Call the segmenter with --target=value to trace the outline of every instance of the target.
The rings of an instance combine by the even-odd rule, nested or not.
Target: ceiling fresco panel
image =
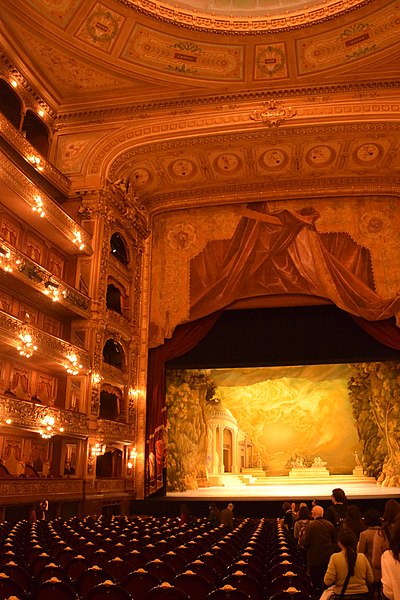
[[[30,7],[50,21],[64,28],[69,24],[81,2],[81,0],[25,0],[25,4]]]
[[[300,74],[321,71],[345,64],[360,60],[387,49],[393,44],[398,43],[400,32],[399,3],[394,3],[385,9],[371,14],[367,17],[354,21],[334,30],[317,35],[312,35],[296,40],[299,63],[298,68]]]
[[[76,34],[77,38],[98,48],[106,52],[111,51],[125,20],[123,16],[100,3],[96,3],[79,29]]]
[[[254,79],[258,80],[283,79],[288,78],[288,64],[286,47],[285,43],[275,43],[271,44],[256,45],[255,49],[254,66]]]
[[[142,26],[136,25],[125,50],[123,57],[132,63],[168,73],[168,74],[191,78],[199,78],[215,80],[239,81],[244,79],[244,45],[225,45],[205,43],[186,39]]]

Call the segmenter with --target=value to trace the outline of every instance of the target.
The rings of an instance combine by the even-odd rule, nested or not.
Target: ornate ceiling
[[[261,0],[196,0],[171,4],[145,0],[6,0],[3,10],[3,75],[12,63],[25,90],[34,90],[44,103],[55,134],[51,159],[71,180],[74,190],[97,188],[108,180],[127,178],[134,183],[142,203],[156,211],[176,207],[268,197],[294,197],[397,192],[398,158],[400,23],[398,2],[387,0],[324,2],[271,1]]]

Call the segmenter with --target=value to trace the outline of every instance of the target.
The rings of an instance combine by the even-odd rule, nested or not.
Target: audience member
[[[371,591],[372,599],[379,597],[380,581],[380,570],[373,567],[372,555],[373,551],[373,544],[375,536],[380,527],[381,520],[380,517],[380,513],[375,509],[368,509],[364,515],[364,522],[367,528],[363,531],[360,534],[357,551],[365,554],[372,568],[374,578],[374,582]]]
[[[283,503],[282,508],[283,518],[282,516],[283,525],[285,526],[288,531],[293,531],[293,519],[292,504],[287,501]]]
[[[383,553],[381,558],[382,578],[382,589],[384,597],[390,600],[397,600],[400,596],[400,521],[397,520],[391,532],[390,543],[390,548]]]
[[[335,545],[336,537],[334,525],[324,518],[324,509],[317,505],[313,507],[311,514],[312,520],[306,526],[300,540],[302,547],[306,549],[307,553],[307,565],[310,578],[315,590],[316,595],[321,593],[323,586],[323,579],[331,556],[335,550]]]
[[[354,504],[349,504],[347,507],[346,514],[343,522],[341,526],[346,527],[352,530],[355,536],[358,544],[360,533],[366,529],[366,526],[362,518],[362,514],[360,509],[358,505]]]
[[[347,596],[353,600],[369,600],[369,587],[373,582],[373,573],[367,557],[361,553],[357,553],[356,547],[357,543],[356,538],[352,530],[343,526],[338,533],[338,544],[340,548],[340,552],[333,554],[330,558],[327,570],[324,579],[325,586],[334,586],[334,591],[336,598],[342,595]]]
[[[209,522],[212,528],[218,527],[221,523],[220,514],[220,512],[216,504],[217,503],[211,503],[209,506]]]
[[[220,520],[221,524],[227,527],[231,530],[233,530],[234,525],[233,514],[234,505],[233,503],[229,503],[225,509],[221,510],[220,515]]]
[[[382,519],[382,525],[380,530],[378,530],[374,538],[373,544],[372,565],[373,568],[381,579],[381,559],[382,555],[389,547],[392,531],[395,521],[400,518],[399,514],[400,512],[400,503],[393,499],[389,499],[385,504],[385,507]]]
[[[189,507],[185,504],[181,504],[179,522],[180,526],[184,526],[189,525],[190,521],[190,516],[191,518]]]
[[[311,515],[307,505],[303,505],[299,507],[298,517],[294,524],[293,534],[296,541],[298,541],[300,531],[309,523],[311,519]]]
[[[346,514],[347,504],[347,499],[344,491],[340,488],[333,489],[331,499],[332,503],[328,507],[325,513],[325,518],[333,524],[337,528],[340,526],[344,519]]]

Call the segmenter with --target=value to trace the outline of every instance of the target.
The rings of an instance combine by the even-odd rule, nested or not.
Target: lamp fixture
[[[41,159],[39,156],[35,155],[30,155],[28,158],[28,159],[34,167],[40,171],[44,170],[43,169],[43,167],[41,163]]]
[[[61,427],[57,429],[55,425],[55,419],[52,415],[48,414],[43,417],[42,422],[42,429],[38,430],[40,434],[43,439],[50,439],[54,435],[59,432],[63,432],[65,428]]]
[[[52,279],[50,277],[44,284],[45,289],[44,291],[45,295],[47,295],[51,297],[53,301],[58,301],[59,299],[59,284],[50,280]]]
[[[106,446],[105,444],[97,443],[91,447],[91,456],[94,457],[100,456],[105,454]]]
[[[71,354],[67,356],[68,364],[65,365],[68,374],[75,375],[79,374],[79,370],[83,368],[82,364],[78,364],[78,358],[75,354]]]
[[[94,372],[92,374],[92,383],[94,386],[98,386],[102,380],[103,378],[100,373]]]
[[[75,230],[77,231],[74,232],[74,237],[72,240],[73,243],[79,247],[79,250],[83,250],[85,246],[85,245],[82,241],[82,237],[80,231]]]
[[[18,83],[16,79],[12,79],[10,83],[12,84],[10,85],[14,88],[17,88],[18,87]]]
[[[137,452],[136,447],[133,447],[130,451],[129,455],[129,459],[136,461],[138,453]]]
[[[34,197],[34,206],[32,206],[32,211],[34,212],[38,212],[39,215],[42,219],[45,215],[44,206],[42,199],[40,195],[38,195]]]
[[[12,261],[11,251],[3,246],[0,246],[0,267],[6,272],[12,272],[13,268]],[[17,261],[18,265],[19,261]]]
[[[26,358],[29,358],[34,354],[32,353],[38,349],[34,343],[33,339],[30,333],[26,330],[22,330],[19,336],[21,343],[17,347],[17,351],[18,349],[20,355]]]
[[[0,427],[4,426],[8,426],[12,424],[12,419],[8,417],[3,413],[5,412],[0,412]]]

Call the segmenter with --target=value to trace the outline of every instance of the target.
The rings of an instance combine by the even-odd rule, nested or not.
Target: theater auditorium
[[[3,0],[1,14],[0,77],[0,525],[5,573],[12,580],[10,562],[23,563],[28,579],[18,581],[23,591],[0,586],[0,597],[39,597],[39,586],[54,577],[66,586],[84,600],[101,578],[76,586],[81,571],[100,567],[116,588],[133,572],[183,546],[179,574],[199,559],[214,561],[214,576],[196,600],[218,591],[231,566],[248,553],[263,572],[261,600],[276,594],[266,580],[279,544],[297,561],[298,549],[281,521],[283,502],[330,505],[333,488],[344,489],[349,503],[384,513],[387,501],[400,499],[399,401],[400,395],[400,356],[399,69],[400,41],[397,3],[385,0]],[[209,529],[209,503],[221,510],[233,502],[235,530]],[[179,526],[183,504],[189,509],[189,525]],[[159,584],[173,581],[167,573],[155,576]],[[137,551],[147,562],[134,562]]]

